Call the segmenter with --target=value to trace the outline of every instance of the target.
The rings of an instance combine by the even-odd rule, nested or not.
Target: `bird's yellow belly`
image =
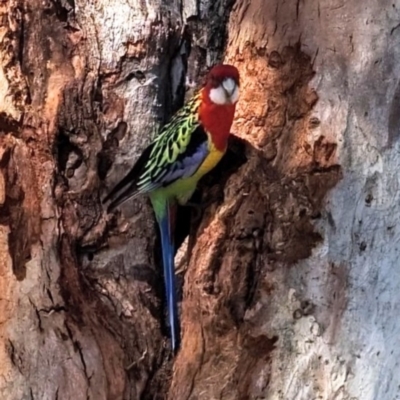
[[[210,152],[210,153],[201,165],[194,175],[190,178],[189,179],[193,178],[198,182],[200,178],[213,169],[218,163],[221,159],[224,154],[224,152],[214,150]]]
[[[199,180],[207,173],[215,167],[221,159],[224,153],[215,149],[213,149],[206,158],[203,162],[198,169],[195,174],[188,178],[179,180],[166,187],[161,189],[157,189],[157,191],[162,191],[164,195],[171,199],[175,198],[180,204],[185,204],[189,200],[193,193]]]

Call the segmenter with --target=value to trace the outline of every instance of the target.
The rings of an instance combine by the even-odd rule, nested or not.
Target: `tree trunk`
[[[0,4],[0,220],[0,399],[35,399],[282,399],[286,400],[335,399],[391,400],[400,398],[400,352],[397,345],[400,274],[397,267],[400,208],[398,171],[399,95],[400,55],[399,0],[384,7],[373,0],[355,1],[206,0],[202,1],[34,0],[3,0]],[[222,59],[237,66],[241,74],[241,92],[231,149],[219,167],[201,183],[202,200],[207,206],[201,216],[191,223],[189,239],[184,241],[176,256],[182,279],[182,347],[176,359],[171,356],[165,320],[161,260],[153,216],[146,198],[128,202],[116,213],[107,215],[100,199],[133,164],[155,130],[184,102],[185,84],[199,83],[208,67]],[[189,234],[185,209],[178,223],[179,243]]]

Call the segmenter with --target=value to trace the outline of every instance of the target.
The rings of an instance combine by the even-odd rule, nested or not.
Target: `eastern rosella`
[[[226,150],[239,93],[239,72],[234,66],[221,64],[213,67],[207,76],[205,84],[189,102],[173,116],[142,154],[131,170],[114,188],[103,201],[112,200],[108,209],[110,211],[127,200],[144,193],[148,193],[159,225],[162,247],[164,276],[169,323],[171,332],[172,350],[177,351],[180,342],[179,323],[175,288],[174,253],[173,233],[175,221],[176,203],[185,204],[191,197],[200,178],[209,171],[220,161]]]

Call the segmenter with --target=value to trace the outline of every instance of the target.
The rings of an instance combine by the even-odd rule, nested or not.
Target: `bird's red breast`
[[[201,103],[199,109],[199,118],[206,131],[210,133],[213,142],[217,150],[224,152],[226,149],[227,143],[234,117],[235,111],[236,103],[218,104],[213,103],[209,96],[212,89],[219,87],[225,78],[232,78],[239,87],[239,73],[236,67],[231,65],[221,64],[213,67],[207,75],[206,83],[201,94]]]
[[[216,105],[209,101],[208,94],[206,93],[202,93],[203,100],[200,105],[199,112],[200,121],[205,129],[209,133],[216,148],[221,151],[225,151],[233,120],[235,111],[235,104],[223,105]]]

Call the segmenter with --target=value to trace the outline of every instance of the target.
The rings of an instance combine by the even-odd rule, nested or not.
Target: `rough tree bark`
[[[371,0],[358,1],[202,0],[164,1],[112,0],[4,0],[0,2],[0,133],[0,399],[281,399],[390,400],[400,398],[399,335],[399,238],[399,114],[400,1],[384,4]],[[186,84],[199,83],[206,69],[220,59],[235,64],[242,74],[242,93],[233,132],[238,135],[222,165],[202,183],[202,197],[207,206],[201,219],[192,223],[189,238],[179,250],[182,284],[183,346],[176,359],[171,358],[163,313],[163,291],[157,235],[149,205],[145,199],[127,203],[115,215],[106,215],[100,199],[134,161],[160,123],[182,104]],[[182,240],[189,231],[185,219],[178,227]]]

